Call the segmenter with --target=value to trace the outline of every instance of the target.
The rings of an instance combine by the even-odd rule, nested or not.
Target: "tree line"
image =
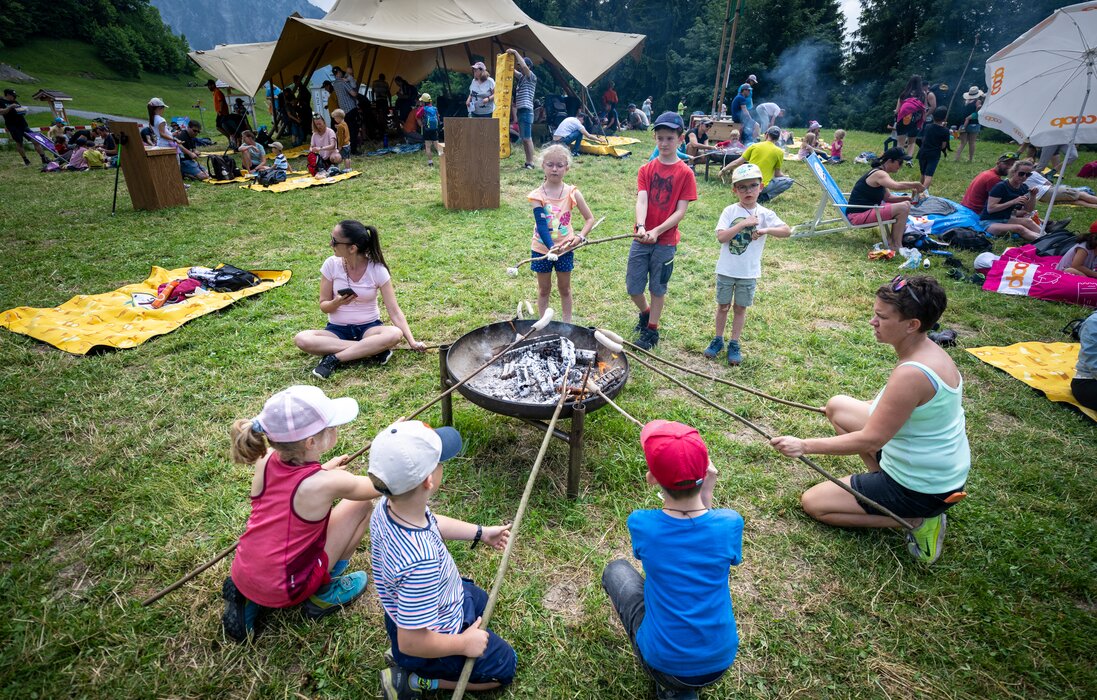
[[[0,47],[20,45],[31,39],[77,39],[93,45],[103,62],[124,77],[136,77],[141,70],[165,74],[193,74],[197,68],[187,57],[189,46],[185,37],[174,35],[169,27],[163,23],[159,11],[146,0],[5,0],[5,8],[0,14]]]
[[[775,101],[787,110],[788,123],[798,128],[815,118],[828,127],[881,131],[891,122],[898,94],[909,77],[917,73],[930,82],[948,84],[951,94],[961,94],[974,84],[984,89],[985,60],[1063,5],[1053,0],[999,0],[988,6],[955,0],[914,3],[891,0],[863,0],[860,28],[847,37],[839,0],[742,0],[725,103],[730,105],[736,89],[750,73],[760,78],[754,101]],[[727,7],[726,0],[703,2],[671,2],[651,0],[516,0],[529,16],[547,24],[647,34],[640,61],[624,60],[591,89],[596,102],[606,80],[613,80],[623,103],[640,102],[651,94],[657,110],[675,109],[681,99],[691,111],[710,111],[716,80],[716,68]],[[733,18],[738,0],[731,0]]]

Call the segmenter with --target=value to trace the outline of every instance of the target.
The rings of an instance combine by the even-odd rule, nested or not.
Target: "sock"
[[[658,324],[649,322],[647,327],[652,330],[658,330]]]
[[[343,574],[349,566],[349,559],[342,559],[337,561],[330,571],[330,577],[335,578]]]
[[[438,680],[434,679],[427,679],[422,677],[415,673],[411,673],[409,677],[409,686],[422,690],[438,690]]]

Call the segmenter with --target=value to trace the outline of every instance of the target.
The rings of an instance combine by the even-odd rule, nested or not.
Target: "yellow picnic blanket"
[[[205,179],[207,180],[200,181],[211,185],[222,185],[234,183],[248,182],[254,179],[252,175],[246,171],[241,171],[245,174],[230,180],[218,180],[212,177]]]
[[[984,362],[1000,369],[1026,384],[1043,392],[1050,401],[1071,403],[1093,420],[1097,422],[1097,411],[1080,406],[1074,398],[1070,386],[1078,356],[1080,345],[1076,343],[1055,343],[1024,342],[1004,347],[991,346],[967,349],[967,351]]]
[[[283,150],[283,155],[288,159],[293,159],[307,155],[309,148],[309,144],[304,144]],[[225,154],[224,148],[216,150],[208,150],[198,151],[198,154],[202,156],[221,155]],[[234,155],[238,151],[230,150],[227,154]],[[266,149],[269,157],[273,157],[269,148]]]
[[[615,136],[608,136],[601,140],[593,141],[584,137],[580,144],[580,152],[595,155],[611,155],[617,157],[623,157],[630,154],[631,150],[620,147],[637,143],[641,141],[635,138]]]
[[[340,182],[363,174],[359,171],[354,170],[346,173],[322,178],[317,178],[306,173],[301,176],[288,179],[283,182],[267,187],[254,183],[244,185],[240,188],[263,192],[283,192]]]
[[[169,303],[158,309],[151,308],[160,284],[187,277],[188,267],[169,270],[154,266],[149,277],[143,282],[125,286],[111,292],[93,295],[78,295],[56,308],[19,307],[0,314],[0,325],[14,332],[30,336],[73,354],[83,355],[96,346],[123,348],[135,347],[152,337],[170,332],[192,319],[229,305],[240,298],[257,294],[289,282],[291,271],[252,270],[262,280],[259,285],[234,292],[220,293],[202,291],[178,303]]]

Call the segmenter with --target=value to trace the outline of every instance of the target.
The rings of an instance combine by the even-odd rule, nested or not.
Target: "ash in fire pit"
[[[570,339],[557,335],[549,335],[527,342],[512,349],[468,383],[471,388],[507,401],[545,404],[554,403],[558,398],[562,386],[580,385],[588,367],[596,363],[596,350],[578,350]],[[573,367],[566,378],[565,372],[569,366]]]

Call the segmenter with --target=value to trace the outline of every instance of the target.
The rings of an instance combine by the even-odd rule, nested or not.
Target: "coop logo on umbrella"
[[[992,83],[990,95],[997,95],[1001,90],[1005,71],[1003,67],[998,67],[992,75]]]
[[[1097,123],[1097,114],[1091,114],[1080,116],[1071,116],[1057,117],[1050,120],[1050,126],[1057,128],[1061,128],[1072,125],[1079,124],[1087,125]]]

